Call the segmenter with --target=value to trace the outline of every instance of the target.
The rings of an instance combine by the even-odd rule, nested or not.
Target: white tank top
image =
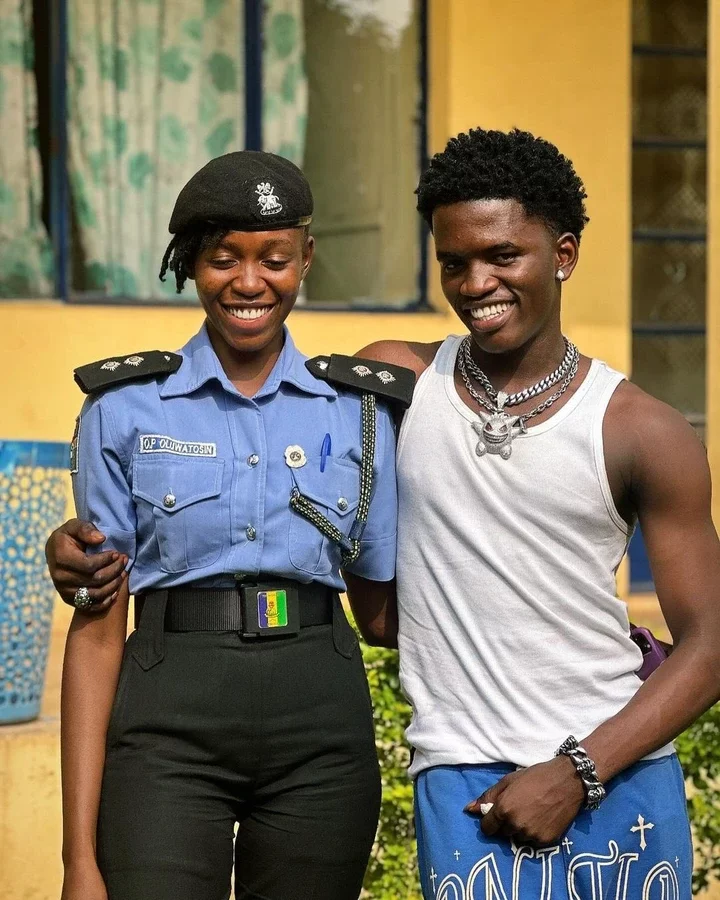
[[[570,733],[582,739],[626,705],[641,684],[636,675],[643,656],[629,637],[627,606],[616,596],[615,573],[627,547],[628,529],[615,507],[605,469],[602,430],[605,409],[623,376],[595,359],[579,389],[556,414],[513,440],[511,458],[474,453],[479,438],[471,426],[479,417],[460,400],[452,377],[461,337],[451,336],[444,341],[433,363],[419,379],[413,403],[402,424],[398,447],[399,525],[397,570],[401,683],[414,711],[406,736],[415,751],[410,771],[413,775],[430,766],[506,762],[525,767],[547,759]],[[651,755],[657,757],[674,751],[670,744]]]

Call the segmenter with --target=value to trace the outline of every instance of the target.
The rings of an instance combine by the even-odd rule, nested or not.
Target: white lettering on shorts
[[[515,856],[510,884],[509,872],[502,877],[493,851],[488,853],[473,865],[466,880],[457,873],[447,874],[436,888],[435,882],[441,877],[432,865],[429,876],[436,900],[517,900],[528,895],[528,885],[534,886],[536,900],[549,900],[553,895],[553,883],[566,867],[567,897],[573,900],[611,896],[615,900],[679,900],[681,893],[677,873],[668,861],[662,859],[645,876],[634,868],[639,860],[639,853],[627,852],[621,854],[617,842],[608,840],[608,855],[585,852],[576,854],[565,867],[559,845],[535,849],[511,844]],[[541,888],[537,890],[537,868],[525,871],[526,860],[541,860]],[[575,883],[583,869],[583,878],[590,892]],[[639,883],[642,878],[642,891]]]
[[[169,453],[179,455],[201,457],[217,457],[216,443],[179,440],[168,436],[162,435],[145,434],[140,436],[140,453]]]

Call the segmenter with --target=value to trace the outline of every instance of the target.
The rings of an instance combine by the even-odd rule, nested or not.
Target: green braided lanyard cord
[[[360,482],[360,493],[356,517],[348,537],[318,511],[316,507],[295,487],[291,492],[290,507],[316,527],[327,538],[340,545],[342,564],[347,565],[356,561],[360,552],[360,542],[364,528],[367,522],[371,496],[376,442],[376,405],[374,395],[367,393],[362,395],[362,448]]]

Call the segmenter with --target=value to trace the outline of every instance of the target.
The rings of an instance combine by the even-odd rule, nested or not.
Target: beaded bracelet
[[[606,796],[605,788],[598,778],[594,762],[587,753],[574,736],[570,735],[555,752],[555,756],[564,755],[570,758],[582,783],[585,794],[585,808],[592,811],[597,810]]]

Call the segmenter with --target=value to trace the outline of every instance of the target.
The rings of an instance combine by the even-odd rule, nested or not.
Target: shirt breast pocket
[[[305,466],[291,470],[294,483],[302,495],[312,502],[316,509],[347,536],[354,521],[359,499],[360,477],[360,466],[348,459],[326,459],[325,472],[320,470],[321,459],[309,458]],[[312,524],[296,512],[291,510],[288,553],[291,564],[298,570],[314,575],[327,575],[340,565],[340,548],[326,537]]]
[[[135,457],[133,464],[133,495],[137,509],[139,542],[157,537],[160,569],[171,574],[211,565],[219,558],[229,527],[223,530],[221,494],[224,460],[177,457],[173,459]]]

